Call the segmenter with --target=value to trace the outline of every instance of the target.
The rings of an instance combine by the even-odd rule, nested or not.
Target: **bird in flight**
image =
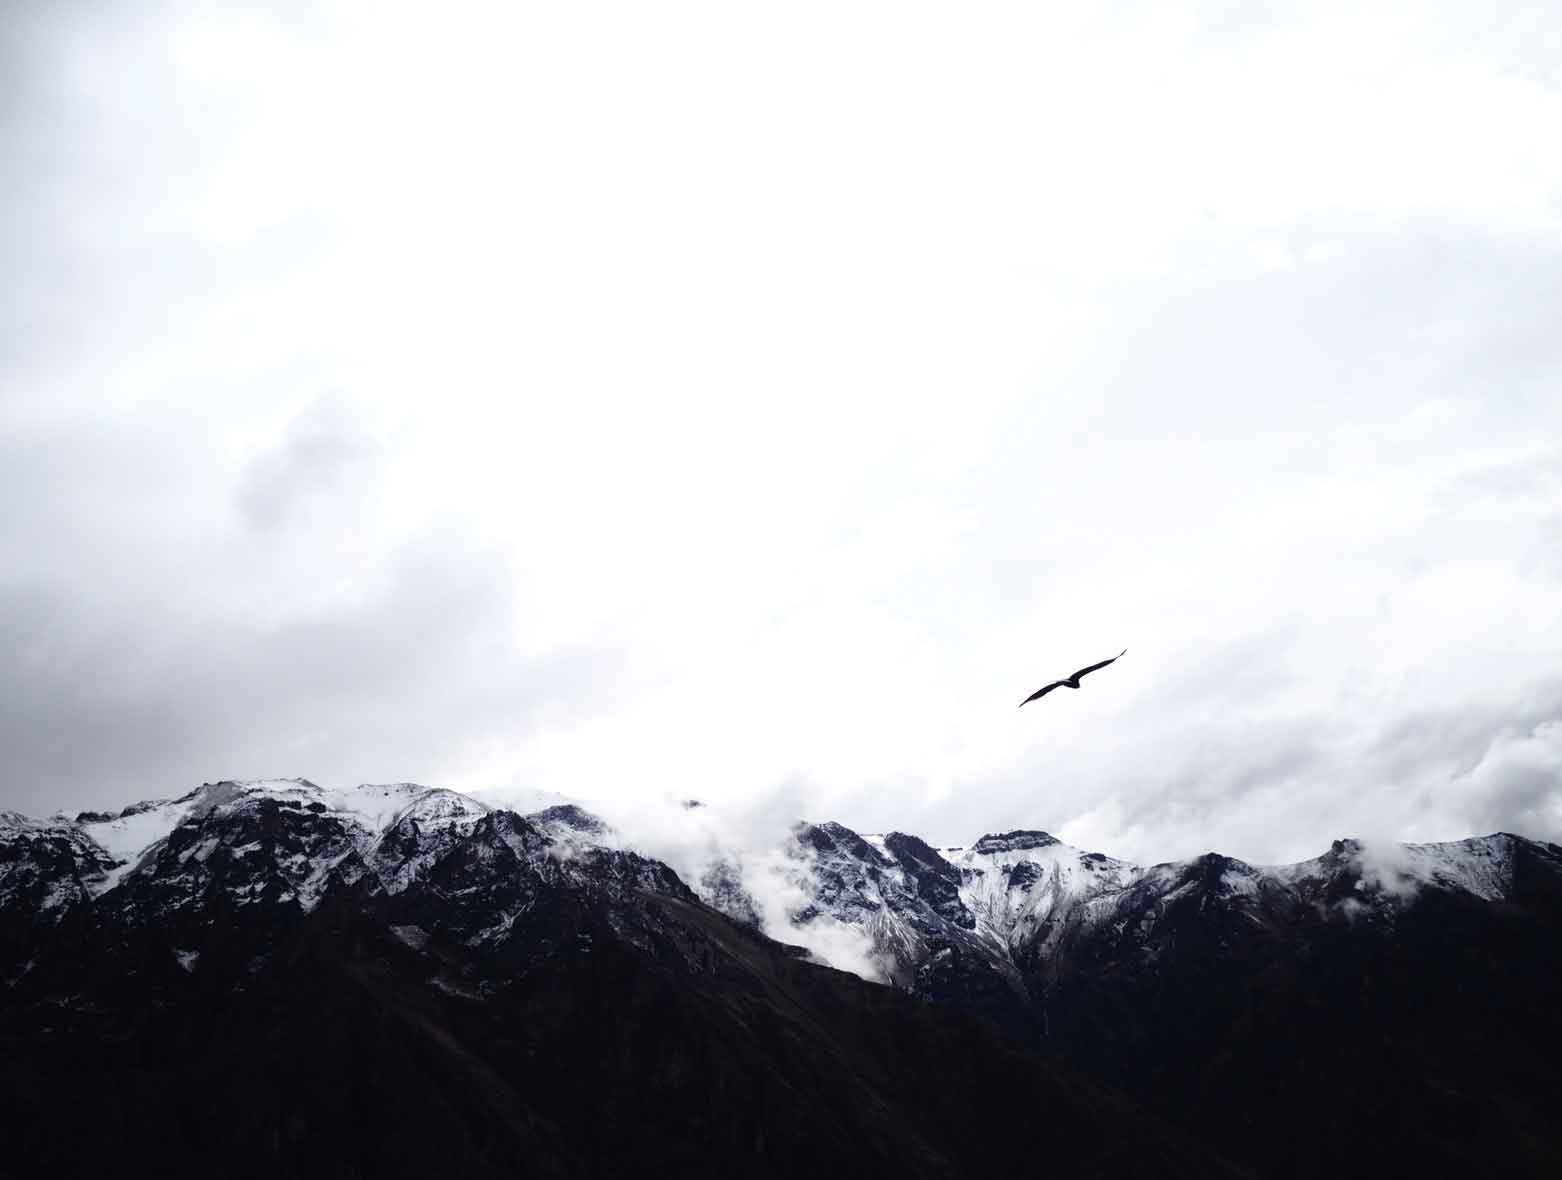
[[[1089,673],[1105,667],[1121,657],[1127,651],[1125,649],[1116,656],[1088,666],[1076,671],[1068,677],[1048,684],[1036,691],[1020,703],[1020,707],[1043,696],[1054,689],[1065,686],[1074,689],[1080,688],[1080,679]]]

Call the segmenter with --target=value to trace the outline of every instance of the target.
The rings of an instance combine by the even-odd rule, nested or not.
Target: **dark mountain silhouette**
[[[1344,839],[1310,862],[1263,868],[1218,855],[1141,868],[1027,829],[991,834],[962,849],[935,848],[911,834],[862,835],[836,823],[798,825],[784,861],[799,941],[817,924],[859,935],[891,987],[820,966],[801,948],[766,938],[738,856],[718,856],[692,881],[633,851],[595,815],[565,803],[524,816],[410,783],[333,792],[297,781],[211,784],[177,800],[40,821],[0,812],[0,1176],[75,1176],[127,1169],[177,1176],[980,1176],[1057,1170],[1099,1176],[1554,1176],[1562,1159],[1562,848],[1505,834],[1435,845],[1369,846]]]
[[[817,912],[871,931],[899,987],[932,1001],[989,1016],[1024,1046],[1059,1056],[1099,1081],[1118,1088],[1259,1174],[1278,1177],[1424,1175],[1549,1176],[1562,1161],[1562,847],[1504,834],[1445,844],[1371,849],[1342,840],[1315,861],[1265,870],[1216,854],[1146,869],[1068,847],[1044,832],[1009,832],[930,858],[923,842],[893,833],[874,843],[834,823],[801,828],[811,902],[798,913],[806,923]]]
[[[7,1112],[0,1175],[77,1177],[116,1171],[173,1176],[748,1176],[943,1177],[1020,1173],[1039,1159],[1090,1175],[1163,1177],[1237,1174],[1210,1152],[1070,1069],[1014,1045],[984,1022],[825,967],[704,905],[667,866],[624,851],[563,844],[542,824],[499,810],[472,818],[456,805],[420,808],[448,812],[444,826],[397,818],[368,849],[349,817],[300,790],[290,796],[238,790],[197,803],[137,870],[95,899],[79,889],[50,906],[49,888],[102,869],[76,867],[59,843],[70,825],[11,827],[1,883],[27,875],[31,889],[9,893],[0,1013],[0,1108]],[[438,855],[408,880],[413,829]],[[555,812],[540,819],[591,830],[586,816]]]

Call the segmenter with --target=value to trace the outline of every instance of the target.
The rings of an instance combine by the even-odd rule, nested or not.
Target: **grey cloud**
[[[1247,847],[1219,849],[1254,860],[1305,853],[1293,843],[1295,831],[1385,839],[1424,828],[1433,839],[1506,830],[1548,840],[1562,836],[1562,686],[1553,680],[1537,684],[1502,706],[1431,710],[1361,720],[1322,715],[1292,719],[1279,726],[1223,729],[1166,783],[1131,798],[1122,825],[1129,831],[1151,832],[1206,827],[1224,840],[1241,839]]]
[[[1284,790],[1328,762],[1331,751],[1340,749],[1341,727],[1329,718],[1304,717],[1279,720],[1226,723],[1216,722],[1202,727],[1199,741],[1181,754],[1180,764],[1167,775],[1150,778],[1129,807],[1125,821],[1131,827],[1153,828],[1173,823],[1181,825],[1206,823],[1254,793]]]
[[[1297,675],[1289,665],[1293,650],[1307,640],[1308,628],[1302,620],[1294,617],[1277,620],[1254,634],[1233,638],[1198,653],[1196,663],[1168,669],[1133,711],[1141,721],[1168,722],[1182,714],[1209,716],[1214,702],[1236,702],[1246,709],[1261,706],[1297,686]]]
[[[1416,712],[1396,718],[1376,735],[1365,752],[1369,764],[1388,781],[1411,781],[1423,766],[1446,767],[1451,776],[1456,778],[1468,775],[1478,766],[1495,738],[1512,726],[1509,718],[1492,710],[1470,711],[1440,709]]]
[[[328,404],[321,404],[292,421],[280,445],[253,460],[242,478],[235,496],[237,508],[249,526],[264,531],[284,525],[290,515],[303,509],[310,500],[332,490],[350,477],[354,463],[367,457],[372,447],[358,434],[340,412]]]
[[[1558,812],[1562,799],[1562,769],[1555,764],[1542,766],[1520,764],[1506,767],[1487,790],[1479,808],[1472,808],[1478,817],[1478,826],[1492,831],[1539,832],[1555,837],[1562,835],[1562,815]]]
[[[74,381],[93,381],[92,365],[106,355],[130,357],[161,348],[177,350],[228,299],[281,280],[328,249],[342,228],[322,213],[279,208],[273,224],[238,242],[202,242],[191,224],[205,199],[201,181],[234,149],[254,111],[254,100],[188,79],[172,59],[170,34],[189,11],[177,4],[125,6],[85,2],[8,2],[0,29],[0,212],[0,265],[13,281],[0,285],[0,394],[46,382],[62,397]],[[289,20],[297,5],[272,5],[269,15]]]
[[[814,562],[828,596],[871,596],[868,608],[949,666],[1062,586],[1105,587],[1102,570],[1145,583],[1102,628],[1102,652],[1158,646],[1163,674],[1115,716],[1101,687],[1084,693],[1112,719],[1092,749],[1046,744],[1066,715],[1038,714],[1035,750],[993,772],[975,755],[949,801],[917,812],[906,782],[858,757],[866,783],[817,778],[768,796],[762,825],[778,830],[801,813],[957,841],[994,827],[1059,827],[1107,800],[1120,808],[1121,839],[1155,857],[1210,847],[1258,858],[1287,840],[1406,826],[1427,815],[1447,826],[1556,835],[1547,723],[1562,715],[1562,692],[1527,665],[1435,710],[1410,690],[1288,705],[1356,655],[1311,595],[1343,584],[1326,544],[1298,555],[1285,538],[1259,559],[1221,530],[1270,495],[1290,506],[1337,482],[1430,488],[1421,519],[1400,532],[1365,533],[1367,588],[1387,617],[1411,579],[1449,559],[1482,560],[1541,604],[1562,576],[1558,454],[1504,457],[1562,435],[1556,302],[1562,257],[1552,240],[1492,214],[1375,213],[1307,214],[1272,228],[1289,268],[1258,274],[1246,229],[1193,225],[1139,274],[1055,290],[1069,347],[1035,352],[973,459],[933,475],[871,456],[832,518],[795,527],[871,540],[879,518],[920,497],[957,519],[946,551],[859,591],[813,542],[776,542],[776,567]],[[216,776],[301,773],[321,778],[436,778],[467,746],[526,733],[544,718],[588,713],[606,729],[664,682],[624,682],[621,660],[673,645],[642,612],[625,644],[523,657],[509,638],[527,579],[453,520],[410,540],[394,537],[377,500],[385,466],[420,460],[417,439],[381,454],[364,423],[331,402],[296,416],[246,465],[229,457],[325,390],[352,398],[334,322],[274,325],[244,317],[340,245],[358,190],[314,212],[309,175],[277,197],[300,208],[239,212],[270,227],[211,241],[194,224],[210,182],[275,92],[172,67],[178,8],[47,2],[9,4],[0,32],[0,327],[0,620],[5,806],[110,805]],[[1236,635],[1192,638],[1174,596],[1155,592],[1191,571],[1210,592],[1235,576],[1259,599]],[[767,433],[740,393],[751,374],[734,365],[724,427],[701,442],[735,485]],[[721,577],[713,565],[618,571],[592,610],[609,619],[636,612],[642,573],[697,598]],[[614,478],[591,467],[592,428],[558,426],[543,393],[527,404],[536,451],[580,450],[561,477]],[[1443,397],[1466,408],[1458,430],[1393,452],[1362,439]],[[607,510],[581,524],[563,492],[517,501],[608,554],[625,536]],[[234,588],[290,580],[345,586],[351,602],[224,605]],[[1240,43],[1294,16],[1221,3],[1198,24],[1197,38]],[[331,51],[321,5],[266,6],[286,36]],[[388,275],[425,275],[396,252],[437,249],[444,229],[413,225],[381,241]],[[1540,61],[1518,21],[1477,49],[1521,73]],[[395,370],[399,345],[370,308],[353,308],[373,362]],[[591,300],[593,341],[620,351],[642,326]],[[677,652],[678,672],[698,681],[716,660],[698,645],[745,634],[741,617],[715,641],[693,633]],[[829,749],[777,708],[805,775]],[[1096,646],[1062,613],[1026,638]],[[1048,651],[1012,651],[1016,701]],[[908,397],[873,427],[887,436],[927,409]],[[655,501],[652,469],[608,498]],[[805,355],[811,340],[783,326],[762,342]],[[492,316],[452,286],[443,314]],[[686,732],[731,719],[714,694]],[[1555,624],[1527,618],[1526,635],[1556,651]],[[964,422],[960,371],[951,369],[948,414]],[[743,504],[745,489],[714,481],[704,496]],[[521,368],[495,377],[495,397],[520,390]],[[788,469],[805,484],[815,459],[803,446]],[[565,570],[540,600],[558,602],[573,588]],[[258,151],[286,167],[291,140]],[[866,383],[895,367],[864,359]],[[681,512],[656,527],[697,529]],[[440,172],[412,150],[409,171]],[[1041,316],[1015,333],[1046,335]],[[540,561],[569,562],[557,543]],[[649,428],[655,410],[623,417]]]
[[[1505,831],[1562,841],[1562,682],[1552,681],[1538,687],[1525,707],[1516,708],[1511,716],[1492,717],[1484,742],[1472,742],[1458,770],[1430,788],[1432,792],[1446,791],[1470,828],[1479,832]]]
[[[1460,708],[1414,708],[1365,716],[1318,712],[1268,719],[1221,718],[1215,697],[1188,715],[1173,714],[1167,727],[1092,753],[1086,763],[1052,766],[1044,776],[1031,771],[969,787],[946,802],[918,810],[914,819],[892,797],[861,802],[839,818],[855,827],[912,826],[934,842],[963,843],[986,831],[1018,827],[1060,828],[1081,811],[1116,801],[1115,841],[1097,850],[1134,859],[1163,859],[1214,850],[1262,863],[1314,855],[1333,837],[1404,839],[1425,828],[1433,839],[1509,830],[1538,839],[1562,840],[1562,682],[1552,678],[1516,686],[1508,699]]]
[[[304,775],[327,781],[433,779],[471,744],[523,736],[544,716],[580,708],[618,669],[612,653],[601,650],[569,650],[531,659],[519,656],[511,642],[511,574],[482,550],[427,538],[399,553],[381,588],[369,601],[267,626],[256,622],[188,632],[178,619],[151,617],[58,585],[7,589],[0,598],[0,635],[13,660],[0,720],[0,745],[7,750],[5,791],[8,805],[39,814],[63,806],[105,806],[184,789],[205,778]],[[220,575],[210,592],[221,595]]]

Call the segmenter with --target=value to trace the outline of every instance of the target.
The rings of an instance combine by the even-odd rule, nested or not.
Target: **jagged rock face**
[[[13,811],[0,811],[0,909],[26,915],[29,920],[56,921],[72,908],[90,900],[96,888],[114,866],[112,858],[74,825],[33,821]]]
[[[399,892],[425,877],[435,863],[469,837],[488,809],[469,797],[450,791],[430,791],[415,799],[405,807],[379,837],[368,857],[368,863],[377,878],[389,892]]]
[[[802,824],[795,832],[797,846],[809,859],[815,900],[798,913],[797,920],[808,922],[820,912],[827,912],[840,919],[853,922],[862,921],[881,910],[885,904],[881,891],[884,869],[889,863],[880,853],[855,833],[835,822],[820,825]]]
[[[1041,831],[1016,831],[983,837],[967,848],[942,851],[901,833],[865,838],[836,823],[800,827],[796,841],[810,856],[809,903],[797,916],[805,922],[822,915],[862,927],[916,970],[944,948],[942,940],[972,931],[986,952],[961,960],[968,971],[1018,970],[1028,979],[1044,982],[1087,966],[1151,965],[1175,956],[1224,956],[1251,942],[1286,938],[1301,925],[1392,926],[1428,892],[1445,892],[1499,904],[1513,898],[1520,864],[1551,865],[1551,847],[1504,834],[1446,844],[1367,848],[1357,841],[1337,841],[1323,856],[1300,864],[1262,868],[1217,854],[1145,868],[1071,847]],[[1549,882],[1554,875],[1546,868],[1530,877]],[[887,910],[899,920],[888,924],[880,915]]]
[[[717,859],[708,864],[700,875],[697,889],[701,899],[718,911],[748,927],[757,930],[763,930],[763,920],[755,900],[743,882],[741,868],[731,859]]]
[[[0,811],[0,1004],[8,988],[15,988],[35,972],[43,948],[64,937],[90,913],[93,894],[114,868],[114,859],[70,823],[37,822],[10,811]]]
[[[1043,832],[1021,831],[985,837],[964,850],[940,852],[915,836],[898,833],[867,839],[836,823],[800,826],[795,836],[801,863],[807,866],[805,892],[810,901],[794,915],[803,924],[824,916],[865,930],[877,951],[895,961],[894,981],[932,999],[958,994],[964,1004],[983,996],[994,1005],[988,1013],[1008,1023],[1024,1022],[1030,1003],[1024,972],[1052,953],[1067,935],[1110,916],[1102,901],[1126,888],[1143,870],[1097,854],[1081,853]]]
[[[958,872],[920,839],[896,833],[876,845],[838,823],[803,824],[794,830],[793,856],[799,870],[794,878],[808,900],[793,912],[793,921],[802,926],[823,920],[861,928],[893,983],[927,999],[953,987],[956,992],[969,986],[1002,1011],[1023,1006],[1025,992],[1016,972],[992,944],[979,936],[974,918],[959,897]]]
[[[144,864],[127,876],[113,895],[113,902],[129,918],[159,922],[178,910],[206,905],[211,895],[219,892],[232,907],[293,905],[301,909],[312,908],[324,892],[338,884],[351,884],[366,872],[360,849],[367,833],[315,801],[257,796],[232,798],[215,791],[207,804],[175,828]]]
[[[1017,830],[1006,833],[985,835],[971,846],[970,852],[978,855],[1008,852],[1022,852],[1049,847],[1060,843],[1057,839],[1044,831],[1024,830]]]
[[[546,808],[528,820],[457,793],[405,783],[329,791],[305,780],[209,783],[185,796],[43,823],[7,815],[0,841],[0,979],[26,973],[42,987],[50,986],[50,965],[34,963],[35,924],[81,910],[117,932],[136,927],[156,929],[166,946],[156,966],[121,960],[132,940],[117,934],[99,956],[101,972],[199,973],[220,968],[257,974],[297,921],[332,897],[398,896],[406,900],[395,916],[410,938],[431,937],[466,945],[525,944],[525,912],[567,894],[585,905],[629,905],[641,890],[692,900],[691,890],[665,865],[595,842],[612,836],[600,820],[574,805]],[[622,937],[646,941],[632,922],[620,922]]]
[[[962,893],[984,936],[1003,945],[1005,955],[1025,967],[1052,956],[1064,938],[1088,921],[1099,921],[1104,915],[1101,901],[1121,890],[1141,872],[1136,866],[1075,849],[1042,832],[1024,831],[984,837],[953,858],[961,873]]]
[[[892,831],[884,839],[886,850],[903,869],[915,888],[917,897],[942,918],[964,929],[973,929],[977,923],[975,917],[965,906],[960,896],[961,873],[936,851],[917,837]]]
[[[559,804],[529,814],[528,818],[536,825],[545,829],[562,830],[600,837],[606,835],[609,829],[602,820],[575,804]]]

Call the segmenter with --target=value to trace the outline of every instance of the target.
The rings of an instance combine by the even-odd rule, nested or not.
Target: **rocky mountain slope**
[[[1104,1176],[1236,1175],[1212,1153],[1075,1072],[1011,1044],[979,1021],[828,968],[705,905],[668,866],[612,844],[599,820],[563,805],[525,816],[407,784],[334,792],[300,781],[210,784],[186,796],[121,812],[35,822],[7,816],[1,833],[0,1110],[7,1112],[0,1175],[71,1176],[120,1171],[176,1176],[954,1176],[1017,1172],[1039,1158]]]
[[[0,1098],[27,1112],[26,1151],[60,1166],[100,1166],[120,1141],[154,1150],[146,1128],[172,1126],[183,1159],[217,1167],[223,1143],[242,1142],[267,1174],[405,1174],[410,1161],[448,1161],[406,1140],[420,1124],[471,1174],[970,1174],[1042,1160],[1113,1175],[1222,1171],[1224,1157],[1254,1175],[1553,1174],[1562,1155],[1562,848],[1503,834],[1437,845],[1371,846],[1343,839],[1312,861],[1266,868],[1215,855],[1145,868],[1071,847],[1040,831],[997,832],[962,848],[935,848],[908,833],[858,834],[837,823],[801,824],[761,870],[738,849],[711,848],[681,875],[578,806],[552,798],[525,816],[458,793],[399,783],[336,791],[290,780],[209,784],[176,799],[40,821],[0,812],[0,1061]],[[799,946],[847,932],[883,988],[821,967]],[[61,1095],[100,1074],[101,1118],[67,1130]]]
[[[1071,847],[1040,831],[988,835],[966,848],[935,850],[903,833],[862,837],[835,823],[801,826],[795,838],[809,898],[796,917],[854,924],[882,951],[891,979],[915,995],[991,1016],[1021,1043],[1052,1052],[1143,1102],[1266,1175],[1362,1175],[1423,1169],[1433,1174],[1545,1175],[1562,1161],[1562,848],[1504,833],[1443,844],[1374,846],[1341,839],[1318,858],[1287,866],[1254,866],[1218,854],[1144,868]]]

